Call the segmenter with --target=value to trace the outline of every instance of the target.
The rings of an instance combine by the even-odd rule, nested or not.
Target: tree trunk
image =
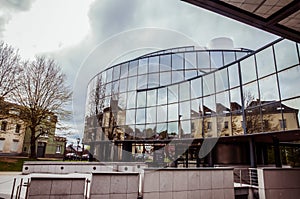
[[[30,153],[29,157],[32,158],[37,158],[36,150],[36,146],[35,131],[35,127],[30,127],[31,134],[30,135]]]

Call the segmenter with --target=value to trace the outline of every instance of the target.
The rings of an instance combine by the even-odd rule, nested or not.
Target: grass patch
[[[0,159],[0,171],[22,171],[22,169],[24,161],[36,161],[36,159],[22,158],[16,158],[4,157]]]

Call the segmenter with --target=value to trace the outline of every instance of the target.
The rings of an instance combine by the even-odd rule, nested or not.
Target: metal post
[[[14,191],[16,182],[16,178],[14,178],[13,184],[12,188],[11,197],[10,199],[13,199]]]
[[[281,159],[280,154],[279,142],[278,138],[274,137],[273,136],[274,151],[275,166],[278,167],[282,167]]]
[[[252,168],[256,168],[257,166],[256,156],[255,143],[252,137],[251,139],[250,137],[249,142],[250,158],[250,167]]]

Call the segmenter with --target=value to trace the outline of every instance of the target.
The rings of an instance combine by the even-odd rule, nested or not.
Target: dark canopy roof
[[[190,3],[203,8],[217,13],[239,21],[258,28],[269,32],[288,39],[300,42],[300,0],[276,0],[278,1],[270,0],[204,0],[181,0]]]

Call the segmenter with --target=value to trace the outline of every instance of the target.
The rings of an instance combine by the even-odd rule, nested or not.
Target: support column
[[[252,168],[256,168],[257,166],[257,161],[256,152],[255,143],[253,139],[254,138],[250,138],[249,140],[249,144],[250,160],[250,167]]]
[[[275,137],[273,138],[274,150],[274,154],[275,166],[278,167],[282,167],[282,164],[280,155],[279,140],[279,139]]]

